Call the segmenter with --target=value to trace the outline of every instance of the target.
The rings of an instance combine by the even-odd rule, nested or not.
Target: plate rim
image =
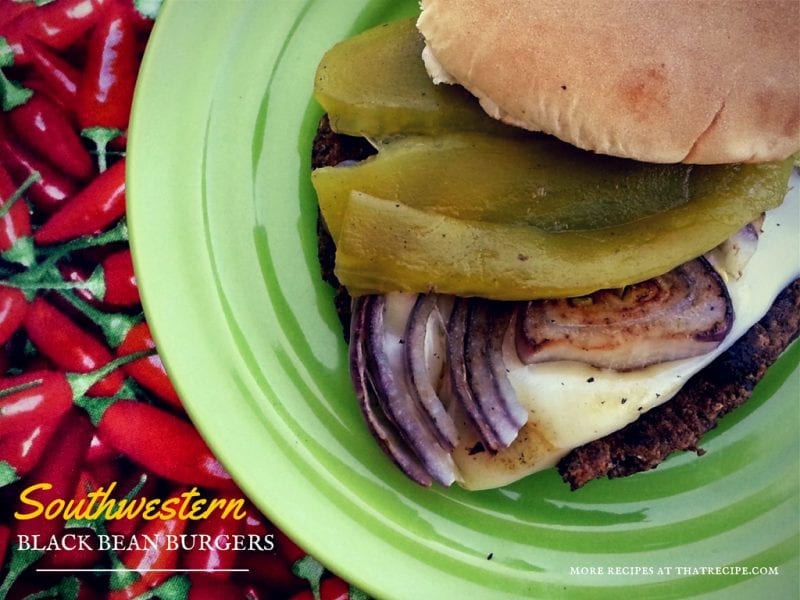
[[[128,165],[131,182],[129,189],[129,196],[135,199],[139,193],[136,187],[143,185],[137,169],[141,154],[137,155],[137,146],[146,143],[139,140],[145,136],[145,128],[138,124],[149,114],[145,111],[139,111],[138,106],[147,104],[148,100],[143,99],[148,87],[146,83],[142,85],[137,85],[137,95],[132,122],[130,146],[131,150]],[[141,265],[150,261],[144,259],[139,246],[139,240],[145,237],[140,231],[144,221],[139,212],[146,203],[140,203],[135,200],[130,203],[131,246],[134,253],[135,265],[141,269]],[[153,36],[155,40],[153,48],[158,48],[158,44],[164,43],[159,38],[161,29],[165,29],[173,11],[177,12],[179,4],[176,0],[168,0],[165,4],[154,29]],[[154,302],[151,302],[153,285],[149,274],[142,277],[143,285],[143,303],[149,321],[152,314],[154,323],[162,320],[161,316],[155,317]],[[157,68],[153,66],[160,57],[158,49],[151,52],[149,45],[141,71],[146,82],[150,71]],[[201,418],[196,420],[196,425],[206,438],[210,440],[217,440],[218,445],[219,434],[207,420]],[[367,580],[362,573],[351,573],[352,569],[347,568],[347,578],[367,590],[375,590],[375,582]],[[160,329],[153,327],[153,333],[157,346],[167,348],[172,346]],[[288,530],[295,529],[294,525],[278,517],[273,520],[281,529]],[[189,401],[186,406],[187,411],[194,420],[202,412]],[[225,448],[210,444],[222,456],[227,456],[228,452]],[[165,362],[169,368],[172,362],[168,349],[164,355]],[[216,12],[215,18],[219,18],[219,12],[226,13],[232,9],[228,5],[225,10]],[[249,482],[245,482],[244,491],[250,496]],[[230,464],[232,472],[236,473],[237,469],[235,465]],[[403,586],[398,586],[396,590],[401,590]],[[269,518],[274,519],[270,513]],[[365,1],[364,4],[372,4]],[[435,574],[436,570],[430,573]]]

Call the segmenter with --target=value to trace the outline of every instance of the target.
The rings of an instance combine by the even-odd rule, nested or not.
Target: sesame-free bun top
[[[800,0],[655,0],[422,0],[418,27],[427,41],[426,62],[430,72],[441,66],[449,78],[473,92],[490,115],[526,129],[546,132],[583,149],[650,162],[724,163],[778,160],[800,150]]]

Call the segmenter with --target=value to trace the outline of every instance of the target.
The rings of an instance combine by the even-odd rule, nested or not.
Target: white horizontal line
[[[199,572],[204,573],[227,572],[249,572],[248,568],[232,569],[185,569],[181,568],[169,569],[149,569],[143,570],[120,568],[99,568],[95,569],[89,568],[37,568],[36,572],[71,572],[92,573],[115,572],[134,572],[138,573],[157,572]]]

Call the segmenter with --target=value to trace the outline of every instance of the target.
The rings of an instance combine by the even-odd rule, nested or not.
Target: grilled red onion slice
[[[510,305],[490,302],[479,299],[465,299],[457,298],[448,325],[448,362],[451,386],[454,396],[471,418],[484,444],[489,450],[497,451],[509,446],[527,419],[527,412],[519,403],[508,379],[502,353],[503,339],[511,318]]]
[[[700,355],[713,350],[725,338],[733,323],[733,309],[725,284],[706,259],[700,258],[684,264],[664,275],[626,288],[620,292],[616,290],[602,290],[585,297],[555,300],[534,301],[527,303],[518,318],[517,351],[521,360],[526,363],[566,360],[578,361],[604,368],[627,370],[644,367],[651,364]]]
[[[485,309],[487,316],[491,324],[489,334],[487,354],[487,359],[497,391],[502,401],[505,410],[517,432],[528,421],[528,413],[517,399],[516,394],[508,378],[508,370],[504,361],[503,352],[504,341],[513,316],[513,304],[496,302],[488,302]]]
[[[431,422],[440,445],[448,450],[453,450],[458,442],[458,433],[454,423],[433,386],[432,379],[426,359],[426,335],[431,318],[437,306],[437,294],[418,294],[409,316],[405,332],[404,358],[409,381],[409,390],[419,404],[425,411]]]
[[[480,412],[491,428],[503,448],[509,446],[527,420],[527,413],[519,404],[509,382],[502,360],[502,339],[508,326],[511,313],[502,303],[495,303],[478,299],[470,299],[469,304],[465,342],[465,358],[467,370],[467,378]]]
[[[350,373],[357,399],[366,422],[373,436],[387,455],[391,458],[410,479],[424,486],[431,486],[432,479],[415,454],[401,437],[394,426],[387,418],[377,400],[375,392],[370,383],[366,369],[365,345],[366,329],[366,319],[372,296],[363,296],[353,300],[350,333],[349,359]]]
[[[450,486],[455,480],[455,466],[448,450],[439,445],[429,419],[407,388],[407,375],[401,364],[393,368],[385,347],[384,312],[386,296],[375,296],[367,304],[364,324],[365,332],[365,358],[368,376],[383,411],[395,426],[432,478],[443,485]],[[395,368],[403,370],[396,373]]]
[[[469,301],[461,298],[456,298],[448,324],[447,336],[448,365],[452,392],[455,399],[465,410],[475,425],[484,444],[489,449],[495,451],[502,449],[503,445],[495,432],[496,427],[493,427],[485,417],[481,407],[476,399],[469,381],[468,372],[465,357],[465,342],[467,326],[467,318],[469,310]]]

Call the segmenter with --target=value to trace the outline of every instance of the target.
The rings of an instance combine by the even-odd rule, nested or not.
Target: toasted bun
[[[526,129],[547,132],[583,149],[650,162],[724,163],[780,160],[800,149],[800,2],[796,0],[707,0],[665,0],[651,3],[622,0],[422,0],[418,27],[426,39],[429,53],[452,78],[472,92],[491,115]]]

